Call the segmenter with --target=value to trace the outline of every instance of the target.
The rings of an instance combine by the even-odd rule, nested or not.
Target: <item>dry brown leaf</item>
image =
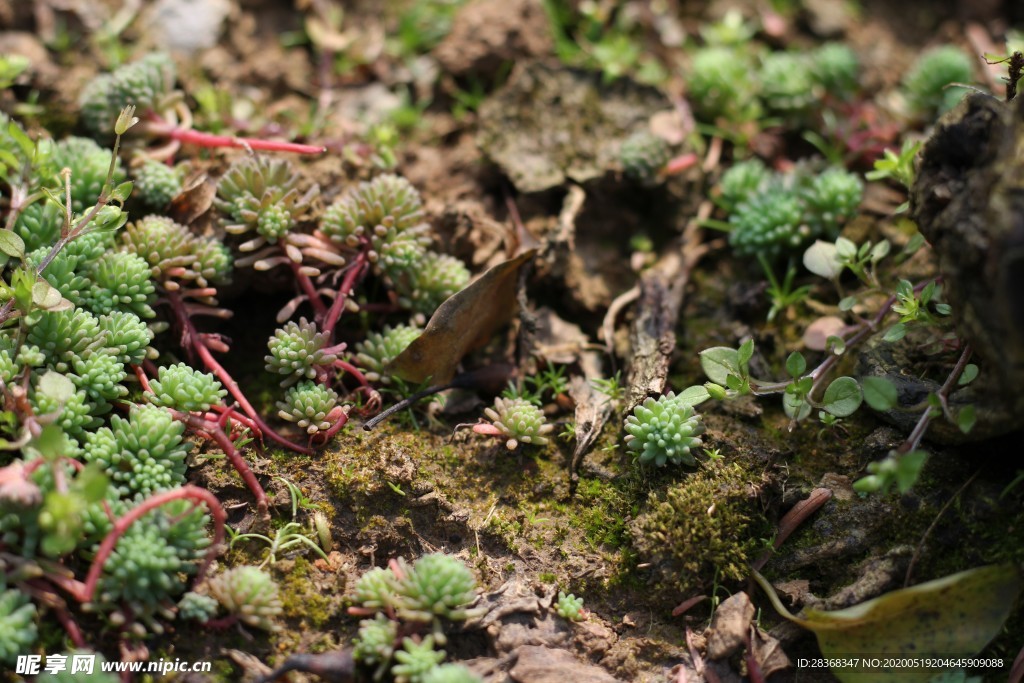
[[[746,592],[739,591],[722,602],[715,612],[709,631],[707,646],[707,654],[710,659],[719,660],[728,657],[745,645],[749,628],[755,613],[755,608]]]
[[[486,343],[500,327],[507,323],[515,312],[517,283],[521,267],[536,254],[536,250],[529,250],[490,269],[479,278],[441,304],[428,323],[424,332],[405,349],[389,366],[389,373],[409,382],[418,384],[430,380],[434,385],[447,384],[454,377],[458,364],[466,354]]]

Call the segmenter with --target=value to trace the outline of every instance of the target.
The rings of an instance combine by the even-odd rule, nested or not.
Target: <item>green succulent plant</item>
[[[555,427],[546,423],[542,410],[526,399],[497,397],[493,407],[484,409],[485,415],[498,430],[507,438],[506,447],[512,451],[521,443],[536,445],[543,445],[547,443],[547,436]]]
[[[832,167],[815,176],[804,194],[809,221],[815,226],[815,232],[833,239],[837,237],[841,226],[857,214],[863,195],[863,183],[858,175],[837,167]]]
[[[369,667],[377,667],[373,680],[380,680],[386,671],[394,653],[398,634],[398,623],[379,613],[372,619],[361,621],[358,633],[353,643],[353,656],[356,661]]]
[[[572,594],[567,594],[563,591],[559,591],[555,609],[560,616],[570,621],[582,621],[585,617],[583,609],[583,599],[577,597]]]
[[[371,569],[363,574],[356,583],[354,600],[365,608],[372,609],[382,609],[395,606],[397,598],[398,582],[393,572],[388,569],[376,567]]]
[[[146,205],[155,209],[161,209],[167,206],[182,191],[182,178],[180,169],[152,159],[148,159],[132,170],[132,176],[134,181],[133,196],[138,198]]]
[[[90,399],[98,405],[104,405],[108,401],[123,397],[128,394],[128,389],[122,383],[127,375],[123,363],[119,360],[118,356],[102,352],[94,352],[82,358],[77,358],[72,362],[73,372],[68,375],[78,388],[86,391]]]
[[[319,188],[314,186],[301,195],[298,186],[299,177],[290,161],[264,156],[248,156],[240,159],[232,164],[218,183],[215,205],[233,221],[224,228],[232,234],[243,234],[254,229],[260,238],[244,246],[244,250],[251,250],[266,243],[274,244],[280,239],[304,217],[319,192]]]
[[[464,287],[469,282],[470,274],[463,262],[454,256],[427,251],[411,270],[393,277],[400,304],[428,317],[440,304]]]
[[[742,203],[747,201],[764,187],[771,177],[771,172],[760,159],[753,158],[735,163],[723,173],[719,183],[719,203],[730,212]]]
[[[164,108],[176,94],[173,89],[176,78],[176,70],[173,60],[165,53],[150,53],[141,59],[124,65],[110,73],[97,76],[83,88],[79,103],[81,117],[86,127],[95,134],[108,136],[125,105],[134,105],[140,115],[148,111],[158,111]]]
[[[860,66],[859,60],[856,54],[848,45],[837,42],[829,42],[820,46],[812,52],[809,59],[813,77],[826,91],[845,99],[857,91]]]
[[[476,581],[471,571],[460,561],[441,552],[421,556],[412,566],[405,568],[404,575],[397,585],[398,605],[398,614],[401,618],[413,621],[427,622],[440,618],[451,620],[465,620],[469,614],[466,608],[476,600]]]
[[[368,380],[385,384],[389,384],[391,380],[384,369],[422,333],[422,329],[412,325],[384,326],[380,332],[369,332],[364,341],[355,344],[355,362],[363,369]]]
[[[167,410],[153,405],[133,407],[127,420],[115,415],[111,419],[111,426],[101,428],[89,434],[84,446],[86,462],[98,464],[107,472],[113,486],[125,496],[143,495],[180,486],[185,482],[185,459],[190,445],[183,440],[184,425],[173,418]]]
[[[422,683],[426,675],[447,657],[444,651],[434,649],[434,637],[426,636],[419,643],[408,637],[403,639],[402,649],[396,651],[394,657],[397,663],[390,669],[396,683]]]
[[[657,178],[657,174],[671,158],[671,149],[666,140],[646,130],[641,130],[632,134],[622,142],[619,152],[619,161],[626,176],[632,180],[647,184],[654,182]]]
[[[668,463],[693,465],[697,464],[691,451],[703,445],[700,437],[705,428],[700,416],[693,407],[671,391],[656,399],[648,397],[642,404],[635,407],[632,414],[627,417],[625,425],[627,448],[636,452],[638,462],[642,464],[652,463],[660,467]]]
[[[431,669],[422,676],[422,683],[482,683],[482,679],[468,669],[464,666],[457,664],[450,663],[438,665]]]
[[[127,252],[113,252],[102,255],[95,263],[92,269],[93,286],[86,296],[87,305],[93,312],[101,314],[116,311],[130,311],[142,318],[151,318],[156,316],[151,306],[156,301],[156,291],[150,268],[146,261],[135,254]]]
[[[157,278],[161,277],[162,272],[171,268],[189,266],[194,261],[193,250],[195,239],[189,230],[166,216],[150,215],[141,219],[127,224],[120,237],[127,251],[143,258],[151,268],[153,277]]]
[[[331,240],[355,248],[362,238],[368,240],[371,247],[371,258],[379,269],[392,277],[410,269],[418,263],[430,242],[429,226],[426,222],[419,193],[406,178],[386,173],[362,184],[333,203],[325,212],[321,221],[321,229]]]
[[[272,373],[286,376],[280,383],[282,387],[291,386],[303,378],[312,380],[317,376],[317,367],[329,365],[337,359],[336,354],[324,352],[328,335],[318,332],[315,324],[301,318],[299,322],[290,321],[282,328],[277,329],[268,342],[269,355],[265,356],[266,369]]]
[[[297,425],[311,435],[330,428],[332,423],[326,418],[339,403],[339,395],[332,388],[306,380],[292,387],[286,392],[284,400],[277,403],[279,417]]]
[[[769,188],[757,193],[739,205],[729,219],[732,229],[729,234],[730,245],[737,254],[748,257],[762,254],[771,260],[789,252],[796,251],[813,237],[811,229],[804,220],[804,210],[802,202],[795,192],[780,188]]]
[[[47,357],[47,364],[63,374],[71,371],[74,361],[85,358],[98,349],[102,348],[103,338],[99,320],[86,309],[76,308],[75,309],[41,313],[35,324],[28,329],[27,341],[42,350]]]
[[[197,371],[184,363],[178,363],[169,366],[159,367],[158,376],[150,381],[151,390],[144,393],[145,399],[154,405],[172,408],[185,412],[206,411],[216,404],[220,404],[227,391],[212,374]]]
[[[56,170],[67,168],[71,171],[70,177],[71,203],[74,212],[81,213],[95,202],[99,196],[106,180],[112,157],[111,149],[99,146],[93,139],[77,137],[69,137],[54,144],[50,162]],[[118,158],[111,184],[116,185],[125,180],[126,175]],[[63,196],[62,190],[58,195]]]
[[[20,236],[24,242],[26,250],[30,252],[41,249],[48,249],[60,236],[61,228],[65,220],[65,215],[58,204],[43,198],[26,206],[18,215],[14,225],[14,232]]]
[[[798,52],[770,52],[763,57],[758,79],[761,86],[761,97],[767,108],[773,111],[786,114],[798,113],[808,109],[817,97],[814,86],[814,78],[810,61],[806,53]]]
[[[184,621],[193,621],[204,623],[215,617],[219,607],[217,600],[207,595],[193,591],[187,591],[177,603],[177,619]]]
[[[103,335],[103,344],[105,348],[113,352],[121,364],[140,364],[147,356],[147,350],[154,336],[152,331],[135,313],[123,311],[113,311],[99,317],[99,328]]]
[[[0,663],[13,665],[18,655],[26,654],[34,645],[37,637],[36,608],[27,595],[18,589],[4,589],[4,584],[0,582]]]
[[[919,115],[928,116],[951,108],[963,95],[963,88],[946,88],[950,83],[970,83],[973,78],[973,67],[971,59],[959,49],[949,44],[926,51],[919,56],[903,80],[903,87],[912,110]]]
[[[720,119],[735,122],[755,120],[761,114],[761,106],[757,96],[758,90],[754,66],[747,52],[741,48],[714,46],[696,50],[693,55],[691,69],[687,83],[688,99],[695,112],[702,120],[711,122]]]
[[[268,574],[256,566],[240,566],[231,568],[209,581],[209,592],[229,614],[236,615],[245,624],[272,632],[277,628],[272,619],[283,612],[278,586]]]

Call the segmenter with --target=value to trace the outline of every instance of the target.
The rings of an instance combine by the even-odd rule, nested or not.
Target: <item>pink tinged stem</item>
[[[696,154],[688,153],[677,157],[671,160],[661,169],[660,174],[663,176],[669,176],[676,175],[694,166],[698,163],[698,158]]]
[[[333,331],[340,317],[346,302],[356,283],[365,273],[369,265],[366,259],[366,251],[361,251],[356,257],[352,265],[346,274],[325,319],[321,331],[327,333],[329,339],[333,339]]]
[[[327,151],[324,146],[242,137],[219,135],[181,128],[165,123],[154,122],[147,128],[153,133],[164,136],[184,144],[193,144],[201,147],[218,148],[227,147],[266,151],[289,152],[301,154],[319,154]]]
[[[309,276],[301,271],[301,264],[289,260],[288,263],[292,269],[298,283],[314,310],[315,316],[315,321],[321,326],[328,312],[328,311]]]
[[[266,494],[248,464],[220,425],[206,421],[194,415],[174,411],[176,417],[184,422],[191,428],[204,433],[215,441],[256,499],[258,511],[262,516],[266,516],[269,508]]]
[[[105,564],[119,540],[132,524],[151,511],[175,500],[192,500],[205,505],[209,511],[214,523],[214,535],[212,544],[206,551],[196,577],[197,582],[202,580],[215,554],[223,543],[225,532],[226,514],[218,499],[210,492],[197,486],[187,485],[180,488],[161,492],[151,496],[117,520],[102,542],[90,567],[84,584],[78,583],[75,598],[84,603],[92,601]]]

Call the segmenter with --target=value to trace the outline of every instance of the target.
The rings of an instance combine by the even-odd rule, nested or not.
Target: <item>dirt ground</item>
[[[861,59],[861,102],[878,108],[879,147],[897,147],[906,130],[924,138],[932,124],[885,118],[904,72],[924,47],[945,43],[993,53],[1003,31],[1024,21],[1014,2],[686,2],[588,3],[637,16],[629,35],[664,75],[648,85],[636,67],[612,82],[583,65],[571,68],[560,62],[549,14],[541,0],[470,0],[464,3],[347,2],[340,28],[326,26],[321,2],[162,2],[143,7],[117,38],[101,37],[121,3],[0,2],[0,51],[29,54],[33,69],[7,100],[36,105],[28,121],[56,136],[76,132],[78,88],[106,64],[160,48],[174,50],[196,127],[325,144],[327,153],[296,161],[304,183],[319,183],[324,207],[356,182],[380,173],[382,148],[394,155],[393,169],[421,191],[437,249],[460,258],[477,275],[530,242],[540,250],[521,278],[520,311],[461,366],[508,368],[497,381],[481,381],[425,401],[368,431],[354,412],[349,426],[313,456],[253,447],[244,454],[270,497],[273,527],[292,520],[290,481],[305,497],[295,519],[306,527],[320,510],[330,525],[327,561],[310,552],[287,553],[268,567],[283,589],[281,630],[172,628],[147,642],[153,657],[214,661],[213,675],[172,675],[164,680],[254,680],[294,654],[332,652],[349,647],[360,621],[347,613],[354,584],[368,568],[441,550],[461,558],[476,574],[487,613],[449,631],[448,660],[463,663],[488,682],[601,681],[829,681],[833,674],[793,663],[821,655],[815,636],[780,617],[750,576],[749,566],[767,553],[761,571],[789,608],[843,609],[890,591],[984,565],[1024,561],[1024,486],[1007,487],[1021,472],[1016,432],[964,440],[953,427],[924,437],[930,460],[910,492],[861,495],[851,485],[906,439],[913,424],[863,408],[831,429],[811,419],[792,429],[777,395],[704,403],[704,446],[721,459],[700,456],[698,467],[638,468],[624,444],[623,420],[645,396],[704,383],[698,352],[755,339],[751,374],[784,378],[788,353],[804,348],[806,327],[817,317],[838,311],[825,282],[800,274],[814,289],[810,300],[768,321],[768,285],[758,263],[735,258],[721,232],[694,226],[724,169],[751,150],[780,169],[819,154],[799,128],[763,126],[739,145],[696,126],[687,102],[687,42],[733,5],[762,27],[756,38],[772,48],[808,49],[830,39],[848,44]],[[236,313],[216,328],[235,341],[225,364],[269,416],[281,391],[261,367],[277,312],[295,293],[287,272],[239,274],[219,302]],[[565,387],[542,400],[554,431],[548,445],[515,450],[469,429],[507,381],[539,376],[548,368],[564,368]],[[627,178],[609,145],[653,124],[697,162],[651,186]],[[259,528],[247,489],[208,443],[191,456],[189,480],[216,493],[236,529]],[[908,195],[894,184],[876,180],[843,235],[906,245],[912,232],[894,210]],[[1024,611],[1019,604],[981,656],[1002,658],[1003,668],[971,671],[985,680],[1004,680],[1024,641]],[[773,550],[783,516],[819,488],[831,497]],[[399,317],[371,309],[340,328],[350,344]],[[937,257],[927,247],[899,266],[898,277],[919,281],[938,273]],[[217,176],[240,151],[185,152],[194,167]],[[263,561],[265,544],[240,542],[216,561],[222,567]],[[587,619],[569,623],[551,610],[559,590],[584,598]],[[939,385],[959,356],[948,348],[914,371]],[[745,590],[757,610],[737,627],[717,608]],[[745,655],[750,622],[766,645],[784,652],[789,667],[764,652]],[[977,87],[998,88],[1006,68],[977,63]],[[177,5],[206,27],[200,30],[158,14]],[[95,646],[116,652],[116,633],[99,630]],[[672,493],[681,496],[669,521],[655,515]],[[839,362],[842,374],[858,373],[858,349]],[[593,390],[597,379],[621,384],[612,396]],[[718,632],[741,638],[731,649],[712,642]],[[851,160],[851,170],[869,171],[873,157]],[[812,368],[825,357],[821,351],[805,351]],[[384,391],[385,407],[398,399],[394,389]],[[559,2],[574,12],[587,3]]]

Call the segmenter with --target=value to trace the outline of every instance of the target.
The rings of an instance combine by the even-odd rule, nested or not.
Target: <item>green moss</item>
[[[302,558],[297,558],[294,562],[292,569],[279,578],[278,582],[285,616],[301,620],[303,630],[308,628],[307,623],[318,629],[324,627],[339,611],[341,602],[320,591],[309,578],[309,562]],[[344,591],[338,591],[336,595],[341,595]]]
[[[761,480],[737,463],[713,463],[697,473],[668,488],[664,495],[652,496],[647,512],[638,517],[629,529],[640,560],[651,563],[658,584],[674,597],[693,594],[710,586],[717,576],[719,581],[739,581],[747,575],[747,567],[762,539],[771,532],[751,492]]]

